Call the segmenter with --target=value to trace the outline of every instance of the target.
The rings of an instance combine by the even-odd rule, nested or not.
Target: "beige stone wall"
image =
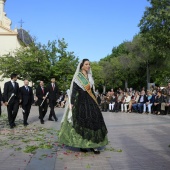
[[[15,52],[15,50],[21,47],[21,46],[17,38],[17,35],[0,35],[0,56],[4,56],[2,55],[7,54]]]
[[[8,35],[4,30],[4,33],[6,34],[2,34],[2,27],[0,30],[0,56],[3,57],[3,55],[11,53],[9,54],[13,54],[16,50],[17,49],[21,47],[21,46],[17,38],[17,33],[16,35],[10,34],[10,31]],[[2,81],[0,81],[0,86],[2,91],[3,91],[4,85],[5,82],[11,80],[7,78],[6,78]],[[23,81],[20,81],[18,80],[19,85],[21,86],[23,85]],[[0,80],[2,76],[1,74],[0,78]]]
[[[0,0],[0,57],[3,57],[3,55],[8,54],[13,54],[17,49],[21,47],[21,46],[17,37],[17,33],[18,34],[16,30],[11,30],[10,25],[11,27],[11,20],[9,18],[8,19],[4,10],[4,7],[6,0]],[[0,87],[3,92],[4,87],[4,83],[10,80],[10,78],[6,78],[2,81],[0,81]],[[18,81],[20,88],[23,84],[23,81],[17,80],[17,83]],[[0,80],[2,77],[2,75],[0,75]]]

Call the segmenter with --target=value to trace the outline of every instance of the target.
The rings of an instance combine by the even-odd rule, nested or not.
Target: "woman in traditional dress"
[[[98,154],[101,152],[96,148],[102,147],[108,144],[107,133],[107,129],[101,112],[98,105],[96,98],[94,94],[95,89],[94,88],[94,83],[90,66],[90,63],[88,59],[83,59],[79,64],[75,73],[71,84],[70,89],[67,93],[68,93],[68,101],[66,105],[64,115],[61,122],[62,122],[61,127],[58,137],[59,143],[64,144],[68,146],[79,148],[83,152],[87,152],[89,148],[92,151],[96,154]]]

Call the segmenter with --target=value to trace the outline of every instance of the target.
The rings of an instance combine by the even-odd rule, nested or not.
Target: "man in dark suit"
[[[0,87],[0,89],[0,117],[2,113],[1,105],[3,104],[2,94],[1,89]]]
[[[18,111],[19,107],[19,86],[17,82],[16,83],[17,79],[17,74],[11,74],[11,81],[6,82],[4,85],[4,98],[5,104],[7,107],[8,114],[8,118],[9,124],[11,129],[15,127],[16,126],[15,121]]]
[[[28,124],[28,122],[27,122],[31,107],[31,106],[34,102],[33,90],[32,89],[29,85],[28,87],[29,83],[29,81],[28,80],[24,80],[24,86],[20,87],[20,104],[22,108],[23,118],[23,122],[24,126],[27,126]]]
[[[48,92],[46,87],[44,87],[44,82],[42,81],[40,81],[40,85],[37,87],[36,92],[36,97],[38,98],[37,103],[39,107],[39,115],[40,123],[43,124],[44,124],[44,120],[43,120],[47,112],[48,105],[47,101],[48,95],[47,91]]]
[[[47,120],[51,121],[55,121],[52,119],[54,118],[56,122],[58,119],[55,114],[54,108],[56,105],[57,100],[58,98],[59,90],[56,83],[55,78],[53,78],[52,77],[51,82],[48,86],[47,89],[49,93],[49,102],[50,112],[49,119]]]
[[[138,100],[138,103],[132,105],[133,108],[135,112],[143,113],[143,105],[147,102],[147,98],[145,94],[145,92],[143,89],[140,94],[140,96]]]

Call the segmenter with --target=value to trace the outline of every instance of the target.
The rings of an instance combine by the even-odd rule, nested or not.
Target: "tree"
[[[91,62],[90,64],[92,69],[93,79],[94,77],[95,87],[96,89],[100,89],[101,91],[101,88],[103,85],[102,68],[101,64],[100,66],[98,62]]]
[[[169,60],[170,48],[170,38],[169,40],[170,34],[170,1],[168,0],[147,0],[150,2],[151,6],[146,8],[146,10],[144,13],[144,15],[140,21],[139,25],[140,29],[140,32],[146,44],[149,44],[150,50],[148,50],[148,51],[151,57],[152,55],[153,60],[149,62],[150,71],[152,79],[156,82],[162,83],[166,81],[168,78],[167,74],[167,70],[169,70],[168,62]]]
[[[0,57],[0,61],[1,65],[0,70],[3,75],[3,77],[10,77],[11,72],[12,73],[16,73],[19,75],[19,79],[23,80],[26,79],[30,80],[34,82],[41,79],[46,81],[48,79],[46,78],[50,76],[50,62],[47,55],[46,56],[42,49],[41,51],[42,46],[40,43],[36,44],[32,43],[29,47],[21,48],[17,50],[14,54],[14,56],[10,54],[5,55],[2,57]]]
[[[152,44],[153,48],[153,49],[159,56],[166,57],[169,55],[170,49],[170,25],[170,1],[168,0],[147,0],[150,2],[151,6],[146,8],[144,15],[140,21],[139,25],[140,29],[140,32],[144,38],[145,38],[148,43]]]
[[[78,62],[78,58],[74,56],[74,52],[71,52],[67,51],[68,44],[66,44],[63,38],[62,40],[58,40],[58,45],[56,40],[54,41],[49,41],[47,45],[43,45],[40,43],[33,43],[28,47],[22,48],[18,50],[14,53],[14,55],[9,54],[5,55],[2,57],[0,57],[0,74],[3,74],[3,77],[9,77],[11,73],[16,73],[19,75],[19,79],[23,80],[27,79],[35,83],[39,80],[43,80],[45,83],[49,82],[51,77],[55,77],[56,78],[59,85],[60,90],[66,90],[66,88],[68,88]]]

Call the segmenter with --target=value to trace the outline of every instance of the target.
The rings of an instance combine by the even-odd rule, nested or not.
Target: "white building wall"
[[[16,35],[0,35],[0,56],[3,56],[4,54],[8,54],[12,52],[12,53],[16,51],[15,50],[21,47],[21,45],[20,45]]]
[[[17,49],[21,47],[21,45],[17,37],[17,30],[11,30],[11,20],[9,18],[8,19],[4,10],[4,7],[6,0],[0,0],[0,57],[3,57],[3,55],[8,54],[13,54]],[[0,86],[2,93],[4,88],[4,83],[11,80],[9,79],[11,78],[4,78],[3,81],[0,81]],[[23,81],[17,80],[17,83],[18,81],[20,87],[23,86]],[[2,77],[2,75],[0,75],[0,80]]]

